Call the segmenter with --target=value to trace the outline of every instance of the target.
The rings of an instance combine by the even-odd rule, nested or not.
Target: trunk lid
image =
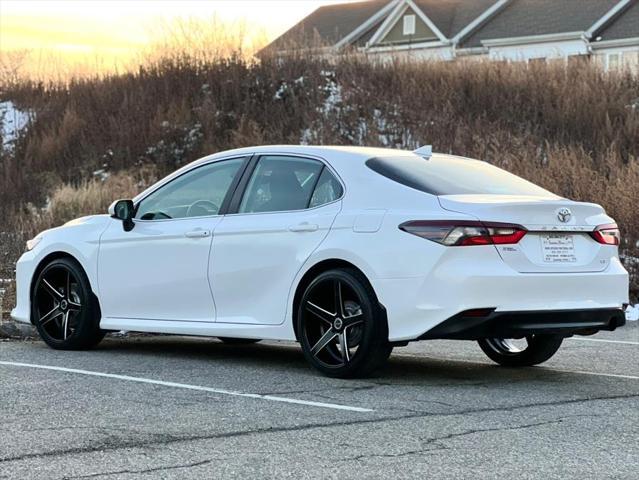
[[[598,204],[572,201],[555,197],[543,197],[500,195],[474,195],[446,195],[438,197],[441,206],[446,210],[467,214],[486,222],[503,222],[521,225],[529,231],[517,244],[495,246],[504,262],[521,273],[543,273],[596,272],[605,270],[617,250],[597,242],[589,234],[596,226],[614,222]]]

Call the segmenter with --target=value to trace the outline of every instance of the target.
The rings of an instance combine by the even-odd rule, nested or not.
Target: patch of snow
[[[340,106],[342,102],[342,87],[333,79],[327,78],[327,83],[323,88],[327,95],[322,108],[321,107],[321,112],[327,115],[334,111],[338,111]]]
[[[300,139],[300,144],[303,145],[310,145],[314,143],[313,140],[316,137],[313,135],[313,131],[309,128],[305,128],[302,132]]]
[[[282,100],[285,96],[289,88],[287,82],[283,81],[280,85],[273,98],[275,100]]]
[[[628,306],[625,312],[627,322],[628,321],[639,321],[639,305],[631,306],[633,305],[629,306]]]
[[[183,163],[187,154],[196,149],[204,134],[202,130],[202,124],[196,123],[191,126],[180,127],[171,125],[168,121],[163,121],[160,126],[166,130],[166,136],[173,136],[173,140],[160,140],[156,145],[147,147],[145,155],[152,158],[157,161],[171,162],[178,165]],[[101,175],[99,169],[94,175]]]
[[[630,104],[625,107],[634,111],[639,110],[639,97],[633,100],[632,100]]]
[[[105,181],[110,175],[111,174],[105,170],[107,169],[101,168],[103,169],[99,169],[93,172],[93,176],[96,177],[98,177],[101,181]]]
[[[44,212],[49,212],[51,209],[51,198],[48,196],[47,195],[45,202],[45,203],[41,210]]]
[[[13,102],[9,101],[0,102],[0,132],[2,140],[2,148],[8,150],[13,150],[14,144],[22,131],[28,124],[31,119],[32,115],[29,111],[22,111],[16,108]]]

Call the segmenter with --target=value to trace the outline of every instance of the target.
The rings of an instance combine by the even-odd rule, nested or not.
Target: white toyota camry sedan
[[[309,364],[328,376],[345,377],[368,375],[386,361],[394,347],[418,340],[437,339],[475,340],[492,360],[505,366],[528,366],[546,361],[557,351],[565,337],[615,329],[625,323],[623,309],[628,300],[628,275],[618,259],[619,230],[599,205],[568,200],[482,161],[430,152],[429,148],[411,151],[350,147],[270,146],[233,150],[205,157],[175,172],[132,199],[115,201],[107,214],[81,218],[42,233],[28,242],[27,250],[17,263],[17,305],[11,314],[16,320],[34,324],[45,342],[55,349],[82,349],[96,346],[108,331],[121,330],[218,337],[229,343],[251,343],[262,339],[298,341]]]

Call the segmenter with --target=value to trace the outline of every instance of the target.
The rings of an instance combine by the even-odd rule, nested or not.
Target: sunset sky
[[[41,58],[50,56],[54,58],[72,61],[83,59],[100,58],[103,63],[111,64],[127,61],[136,52],[158,39],[162,34],[162,25],[168,25],[177,18],[202,20],[215,19],[231,26],[241,23],[247,27],[247,32],[260,36],[261,40],[274,38],[319,6],[339,2],[333,0],[111,0],[0,0],[0,52],[28,49]]]

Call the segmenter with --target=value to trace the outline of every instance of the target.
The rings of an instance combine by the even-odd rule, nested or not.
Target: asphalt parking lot
[[[273,342],[241,347],[226,345],[214,339],[159,336],[108,339],[93,352],[57,352],[36,341],[0,342],[0,478],[20,479],[97,478],[409,478],[595,478],[636,479],[639,468],[639,329],[634,321],[622,329],[579,340],[567,339],[559,353],[543,366],[516,370],[493,366],[474,343],[446,341],[421,342],[395,350],[388,367],[376,378],[351,381],[324,378],[308,368],[297,345]]]

